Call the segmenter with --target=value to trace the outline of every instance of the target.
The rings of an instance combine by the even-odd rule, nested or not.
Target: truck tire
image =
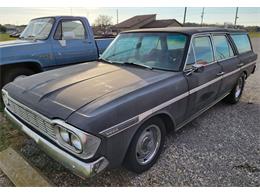
[[[2,69],[1,75],[1,79],[2,77],[0,84],[0,86],[1,90],[4,86],[5,85],[10,82],[14,81],[17,77],[22,76],[27,76],[31,75],[35,73],[33,70],[27,68],[21,67],[17,67],[19,68],[12,68],[4,70],[4,72]]]
[[[124,161],[124,166],[129,170],[137,173],[141,173],[147,170],[154,165],[154,164],[157,160],[160,154],[164,144],[166,132],[166,128],[164,123],[163,122],[160,118],[152,118],[144,123],[138,130],[136,134],[135,134],[131,143],[128,150],[126,157]]]
[[[242,74],[239,78],[236,84],[229,95],[225,98],[224,97],[224,102],[231,104],[235,104],[239,102],[241,95],[242,97],[243,88],[244,90],[245,80],[245,74]]]

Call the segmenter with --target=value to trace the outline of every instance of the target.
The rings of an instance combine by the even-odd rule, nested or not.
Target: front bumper
[[[40,136],[33,131],[25,125],[19,120],[10,112],[5,108],[5,113],[9,120],[10,120],[16,124],[19,128],[36,142],[42,150],[43,150],[51,157],[73,172],[75,174],[83,178],[89,177],[98,173],[105,169],[108,165],[109,163],[107,159],[103,157],[101,157],[95,161],[89,163],[83,162],[62,150],[57,147]]]

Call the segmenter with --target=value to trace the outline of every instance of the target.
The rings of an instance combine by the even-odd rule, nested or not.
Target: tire
[[[141,173],[148,170],[151,166],[152,167],[157,160],[162,150],[164,144],[166,132],[165,124],[163,122],[160,118],[152,118],[144,123],[138,130],[136,134],[134,136],[128,150],[124,163],[124,165],[127,169],[136,173]]]
[[[22,76],[27,76],[31,75],[35,73],[34,71],[27,68],[19,67],[18,68],[14,68],[6,69],[6,70],[1,72],[1,77],[2,79],[0,85],[1,89],[8,83],[13,81],[18,77],[24,75]]]
[[[242,95],[245,83],[245,76],[243,73],[239,78],[236,84],[229,95],[225,98],[224,99],[225,102],[230,104],[234,104],[238,103]]]

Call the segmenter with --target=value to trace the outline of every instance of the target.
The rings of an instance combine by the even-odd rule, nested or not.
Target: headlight
[[[94,156],[101,142],[101,139],[95,136],[82,131],[62,121],[58,120],[54,120],[53,122],[55,125],[56,135],[58,143],[63,146],[67,149],[71,151],[76,155],[84,159],[86,159],[90,158]]]
[[[70,141],[70,136],[69,132],[61,128],[59,128],[59,131],[60,135],[64,142],[69,143]]]
[[[8,106],[9,102],[8,97],[8,93],[6,91],[2,90],[2,98],[5,105],[6,106]]]
[[[74,146],[76,150],[81,151],[82,151],[82,145],[80,139],[76,136],[72,134],[71,137],[71,142],[72,146]]]

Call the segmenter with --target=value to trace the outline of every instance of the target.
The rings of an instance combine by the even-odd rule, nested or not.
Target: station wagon
[[[257,55],[253,51],[248,34],[244,30],[213,28],[161,28],[136,30],[120,33],[96,62],[84,63],[31,76],[17,79],[13,82],[6,85],[2,91],[6,115],[20,127],[22,131],[29,135],[45,152],[76,174],[82,177],[87,177],[95,174],[107,168],[111,169],[123,165],[128,169],[137,173],[145,172],[155,163],[161,152],[168,132],[178,130],[205,111],[221,100],[233,104],[238,102],[242,94],[246,79],[255,71]]]

